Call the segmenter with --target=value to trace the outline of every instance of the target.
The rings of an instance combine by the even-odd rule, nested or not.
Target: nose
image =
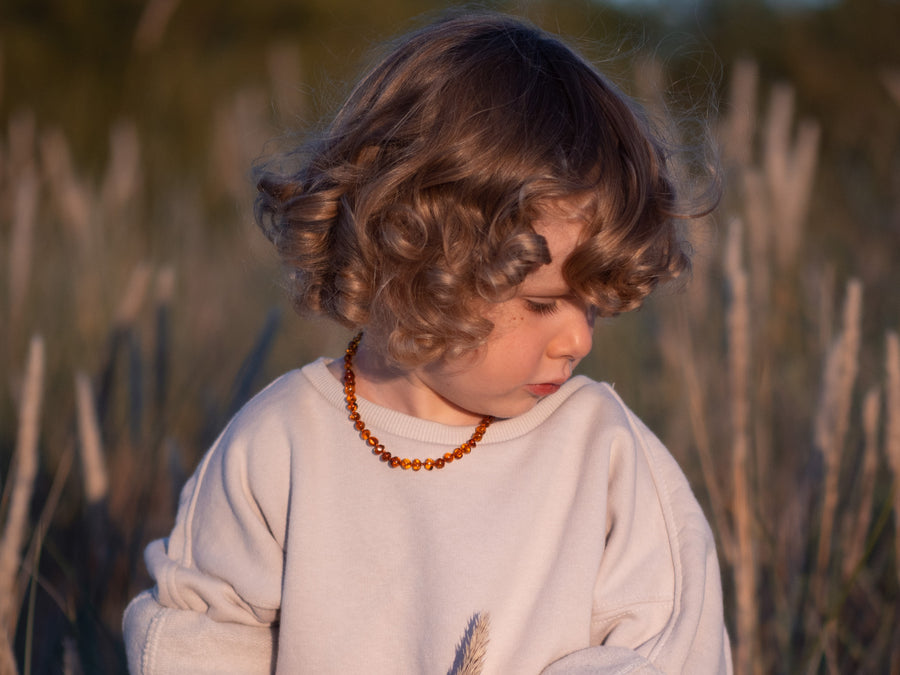
[[[592,347],[593,331],[595,313],[593,307],[585,308],[574,304],[567,307],[565,311],[561,313],[560,322],[554,335],[548,346],[548,352],[551,357],[580,361],[589,353]]]

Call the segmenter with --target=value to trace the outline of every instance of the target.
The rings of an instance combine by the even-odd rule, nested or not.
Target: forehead
[[[527,277],[521,286],[526,290],[535,287],[551,286],[559,290],[560,294],[568,292],[568,286],[564,280],[562,272],[563,265],[582,239],[586,224],[586,203],[583,199],[568,198],[551,203],[543,208],[532,224],[535,232],[545,238],[551,257],[551,262],[538,268]]]

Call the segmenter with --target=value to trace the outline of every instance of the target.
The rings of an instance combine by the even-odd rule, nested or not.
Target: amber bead
[[[375,455],[392,468],[401,467],[406,470],[420,471],[423,467],[428,471],[439,469],[471,452],[482,439],[487,428],[493,421],[493,417],[485,416],[477,426],[470,439],[452,451],[435,460],[430,458],[425,460],[402,458],[391,455],[366,426],[360,415],[355,394],[355,375],[352,369],[352,361],[357,351],[362,336],[360,332],[348,345],[345,351],[343,384],[346,406],[349,413],[348,418]]]

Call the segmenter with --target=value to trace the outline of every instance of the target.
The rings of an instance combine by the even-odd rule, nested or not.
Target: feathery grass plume
[[[214,179],[214,186],[221,190],[220,196],[233,200],[240,205],[250,202],[249,185],[244,167],[250,166],[267,140],[268,134],[266,120],[269,96],[262,87],[247,87],[234,94],[228,104],[218,106],[214,114],[212,151],[210,155],[210,172]]]
[[[759,75],[757,62],[749,59],[740,59],[733,65],[727,108],[728,114],[719,128],[719,136],[726,163],[741,166],[751,166],[753,151],[753,139],[756,121],[757,94]]]
[[[900,69],[885,69],[881,74],[882,81],[889,94],[897,105],[900,106]]]
[[[296,124],[296,119],[302,119],[307,111],[307,103],[305,94],[301,84],[304,80],[302,70],[302,57],[299,47],[296,43],[280,42],[270,46],[267,50],[266,55],[267,69],[277,117],[283,125]]]
[[[667,337],[660,342],[663,354],[671,366],[682,373],[690,423],[699,460],[705,488],[709,497],[713,523],[719,540],[721,553],[729,566],[733,566],[735,557],[733,537],[726,514],[726,499],[722,492],[722,482],[716,469],[707,417],[703,378],[693,345],[687,309],[681,304],[670,328],[660,332]]]
[[[31,271],[38,195],[38,182],[36,172],[33,166],[29,166],[20,173],[16,182],[14,209],[8,266],[9,280],[9,317],[8,330],[10,335],[16,335],[23,315]]]
[[[15,618],[18,608],[18,594],[15,590],[17,576],[20,565],[20,555],[25,538],[30,504],[38,469],[38,445],[41,409],[43,398],[45,359],[44,341],[40,335],[31,339],[28,353],[26,370],[21,395],[18,433],[15,452],[15,469],[7,479],[10,490],[9,505],[0,542],[0,632],[4,632],[11,636],[15,626]]]
[[[728,365],[730,388],[732,435],[732,509],[734,521],[735,549],[734,571],[737,619],[735,665],[736,672],[746,674],[754,671],[754,656],[757,652],[758,601],[757,596],[757,577],[754,515],[756,511],[752,503],[753,487],[750,453],[750,420],[749,383],[750,353],[748,279],[743,263],[742,226],[740,219],[734,219],[730,225],[725,255],[725,270],[730,292],[730,303],[727,311]]]
[[[13,649],[10,638],[5,631],[0,631],[0,675],[18,675],[18,670],[14,655]]]
[[[809,295],[817,308],[816,321],[819,353],[826,356],[833,340],[833,330],[836,301],[836,271],[834,265],[826,264],[812,276],[808,284],[810,290]]]
[[[865,554],[865,546],[870,524],[873,505],[872,501],[878,465],[878,437],[881,400],[881,394],[878,387],[873,387],[865,395],[862,408],[863,427],[865,439],[862,463],[856,489],[860,501],[854,518],[848,518],[846,523],[842,559],[842,571],[845,579],[849,579]]]
[[[152,276],[152,270],[150,265],[146,263],[140,263],[134,267],[123,295],[118,305],[115,317],[115,324],[119,327],[131,326],[135,321],[144,303]]]
[[[886,417],[885,450],[890,468],[893,474],[893,488],[895,535],[896,562],[898,579],[900,582],[900,339],[897,332],[891,330],[886,337],[886,371],[887,375],[886,394]]]
[[[86,500],[89,505],[98,503],[108,496],[109,480],[101,440],[93,393],[89,378],[84,372],[76,373],[75,382],[80,453],[84,474],[84,487]]]
[[[776,259],[781,269],[786,269],[792,265],[799,250],[802,237],[802,225],[807,213],[817,161],[820,131],[818,123],[808,120],[801,121],[797,131],[796,139],[792,141],[791,127],[794,110],[794,89],[788,85],[782,84],[773,87],[766,119],[763,162],[772,206],[777,220],[777,226],[774,230],[776,249]]]
[[[822,592],[827,578],[835,516],[839,495],[840,466],[843,448],[848,427],[853,391],[858,369],[858,356],[861,338],[862,284],[858,279],[851,279],[847,285],[843,311],[841,331],[834,341],[826,359],[824,380],[814,423],[814,440],[816,448],[823,460],[825,473],[817,564],[817,578]]]
[[[114,220],[122,210],[137,194],[142,183],[141,160],[141,148],[136,126],[132,120],[121,120],[112,125],[110,132],[110,154],[100,192],[100,201],[103,212],[109,219]]]
[[[490,615],[486,613],[479,613],[474,616],[461,645],[462,655],[460,660],[451,671],[452,675],[481,675],[489,641],[490,627]]]
[[[93,198],[88,188],[75,175],[68,143],[61,129],[52,129],[42,134],[40,141],[40,155],[45,177],[49,184],[49,190],[61,221],[74,236],[81,247],[85,249],[90,245],[90,221],[93,208]]]
[[[145,53],[157,48],[161,42],[171,18],[178,6],[180,0],[148,0],[138,21],[133,43],[135,51],[139,53]]]
[[[36,124],[34,113],[29,109],[20,109],[10,116],[8,123],[8,165],[9,176],[13,177],[19,172],[35,166],[35,154]]]
[[[746,222],[747,238],[749,243],[748,258],[750,266],[751,300],[754,316],[766,316],[770,287],[770,259],[773,234],[772,229],[771,206],[762,172],[754,168],[747,167],[742,173],[742,185],[743,191],[742,208],[743,216]]]

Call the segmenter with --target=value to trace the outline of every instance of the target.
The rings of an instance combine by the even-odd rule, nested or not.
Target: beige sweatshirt
[[[629,411],[609,386],[577,376],[525,415],[495,422],[473,453],[441,470],[412,472],[388,468],[369,452],[347,419],[341,387],[321,359],[274,382],[237,413],[182,491],[177,521],[169,538],[149,544],[145,559],[157,586],[134,599],[125,612],[124,631],[132,673],[450,673],[459,670],[476,619],[490,617],[482,673],[729,673],[732,667],[724,625],[720,576],[711,531],[680,469],[654,435]],[[419,419],[360,400],[360,412],[371,430],[394,455],[435,458],[467,439],[472,430]]]

